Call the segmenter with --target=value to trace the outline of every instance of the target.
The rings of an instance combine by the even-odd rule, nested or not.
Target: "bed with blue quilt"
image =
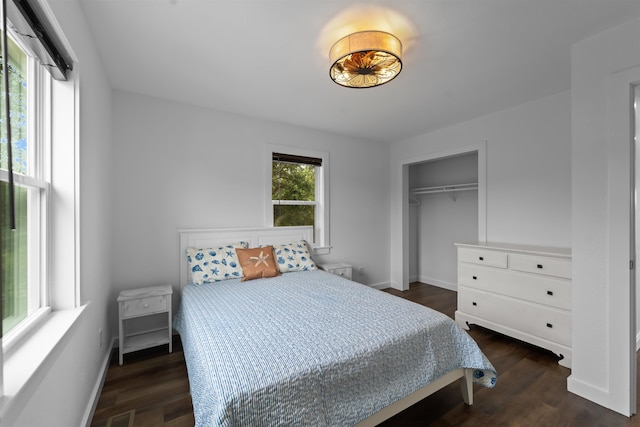
[[[492,388],[496,381],[495,369],[468,334],[447,316],[423,306],[321,270],[287,272],[276,277],[244,281],[236,278],[212,283],[192,284],[185,265],[180,305],[174,319],[174,327],[180,335],[183,345],[197,426],[336,426],[375,425],[440,388],[460,379],[465,401],[472,404],[472,382]],[[204,245],[205,241],[194,239],[192,234],[181,239],[181,250],[190,245]],[[216,236],[213,242],[234,241],[230,236]],[[291,235],[279,238],[286,241]]]

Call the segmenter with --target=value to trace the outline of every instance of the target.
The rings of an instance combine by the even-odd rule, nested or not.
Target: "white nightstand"
[[[158,286],[121,291],[117,300],[119,304],[119,364],[123,365],[123,354],[165,344],[169,344],[169,353],[172,353],[172,305],[171,301],[172,289],[171,285]],[[168,322],[166,326],[149,331],[127,335],[125,325],[127,319],[166,313]]]
[[[352,281],[352,265],[345,263],[326,263],[319,265],[320,269],[328,272],[334,274],[344,277]]]

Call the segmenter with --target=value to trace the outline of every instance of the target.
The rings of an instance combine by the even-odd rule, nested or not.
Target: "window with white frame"
[[[273,146],[269,151],[271,165],[270,170],[270,192],[271,206],[268,210],[268,222],[275,227],[298,226],[314,226],[314,246],[317,252],[328,247],[328,154],[324,152]]]
[[[49,150],[41,129],[49,102],[48,81],[50,76],[18,38],[11,38],[11,30],[8,35],[8,57],[9,101],[13,176],[9,177],[9,164],[6,129],[5,100],[4,90],[1,91],[0,124],[1,132],[0,147],[0,221],[2,292],[2,337],[7,341],[47,307],[47,298],[45,281],[46,263],[46,240],[45,236],[49,190]],[[10,218],[11,200],[15,211],[14,229],[11,229]],[[0,69],[0,76],[4,77],[4,69]],[[10,186],[12,177],[14,186]]]

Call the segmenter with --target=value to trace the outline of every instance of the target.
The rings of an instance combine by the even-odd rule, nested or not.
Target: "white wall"
[[[51,367],[13,424],[17,426],[80,426],[89,414],[94,393],[100,380],[100,374],[109,353],[111,333],[107,319],[107,302],[111,289],[109,236],[111,231],[109,214],[110,198],[109,181],[111,173],[111,91],[105,76],[82,11],[78,1],[53,0],[49,3],[63,31],[79,61],[78,70],[80,74],[78,111],[79,121],[79,223],[80,234],[78,251],[80,251],[79,280],[80,303],[88,305],[81,320],[72,328],[58,357],[51,363]],[[99,342],[99,329],[103,329],[103,341]]]
[[[571,100],[569,92],[564,92],[506,110],[392,144],[391,157],[391,186],[392,192],[391,215],[391,278],[393,286],[400,288],[403,281],[402,264],[402,221],[403,213],[401,164],[407,159],[432,153],[447,152],[454,148],[464,147],[483,141],[487,141],[487,193],[486,232],[488,241],[560,247],[571,247]]]
[[[571,391],[627,415],[634,399],[630,399],[631,365],[635,365],[631,325],[633,295],[630,289],[629,259],[630,219],[629,211],[631,126],[618,121],[631,119],[629,85],[633,80],[621,84],[620,77],[640,64],[640,20],[636,19],[575,44],[572,49],[572,158],[573,162],[572,183],[573,205],[572,221],[573,229],[573,369],[568,384]],[[640,81],[640,69],[634,77],[628,77]],[[622,94],[613,95],[622,87]]]
[[[330,240],[333,248],[327,260],[348,262],[364,268],[364,274],[354,274],[354,279],[369,285],[387,284],[389,279],[388,258],[389,212],[384,208],[389,202],[389,149],[387,145],[263,121],[123,92],[114,92],[113,222],[114,226],[112,264],[114,283],[112,299],[123,289],[169,282],[177,288],[179,272],[178,228],[191,228],[263,226],[267,196],[264,192],[265,144],[273,144],[300,147],[329,152],[330,164]],[[109,310],[115,315],[115,304]]]

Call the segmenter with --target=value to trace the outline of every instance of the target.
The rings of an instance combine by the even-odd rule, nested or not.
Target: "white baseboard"
[[[611,396],[609,390],[589,383],[576,378],[574,373],[567,378],[567,387],[568,391],[604,407],[624,415],[628,417],[632,415],[629,412],[629,408],[624,407],[620,407],[620,402],[614,401]]]
[[[450,283],[427,277],[421,276],[422,277],[414,276],[409,277],[409,283],[415,282],[419,282],[431,285],[453,291],[457,291],[458,289],[457,284]],[[391,282],[383,282],[381,283],[367,285],[370,287],[377,289],[385,289],[394,287]]]
[[[104,357],[101,367],[100,372],[91,394],[91,398],[87,407],[81,424],[86,427],[90,427],[101,393],[105,381],[113,350],[117,341],[117,337],[114,337],[111,345]]]
[[[458,288],[457,284],[443,281],[436,279],[428,277],[422,276],[420,276],[418,280],[419,282],[431,285],[449,290],[457,292]]]
[[[366,285],[372,288],[380,290],[389,288],[391,287],[391,283],[389,282],[383,282],[379,283]]]

